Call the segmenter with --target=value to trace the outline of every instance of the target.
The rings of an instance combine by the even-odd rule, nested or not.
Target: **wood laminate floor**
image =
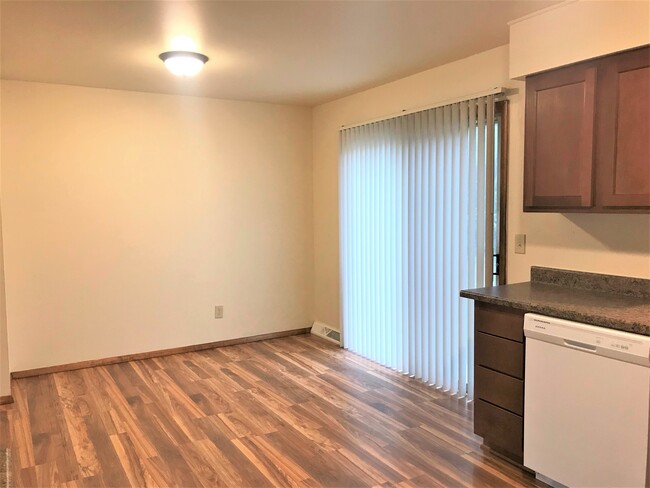
[[[16,380],[13,385],[15,404],[0,407],[0,448],[10,447],[16,486],[207,486],[311,486],[347,487],[368,486],[537,486],[537,482],[528,474],[480,448],[480,439],[472,434],[472,409],[466,403],[311,336],[295,336],[286,338]]]

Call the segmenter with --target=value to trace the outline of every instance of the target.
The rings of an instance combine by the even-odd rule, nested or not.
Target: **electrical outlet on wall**
[[[516,234],[515,237],[515,251],[513,251],[517,254],[525,254],[526,252],[526,235],[524,234]]]
[[[218,319],[223,318],[224,314],[224,308],[222,305],[219,305],[215,306],[215,319]]]

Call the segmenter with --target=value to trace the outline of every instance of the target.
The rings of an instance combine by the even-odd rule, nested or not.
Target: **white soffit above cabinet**
[[[508,43],[508,21],[557,3],[553,1],[501,1],[471,0],[367,2],[345,1],[231,1],[91,1],[2,1],[2,78],[7,79],[151,92],[306,105],[314,105],[397,79]],[[193,38],[197,50],[211,58],[201,74],[190,80],[180,80],[167,72],[158,57],[161,52],[173,49],[172,39],[180,35]]]
[[[641,46],[650,43],[650,1],[644,0],[568,0],[510,22],[510,63],[509,74],[512,79],[520,79],[528,75],[600,56]]]

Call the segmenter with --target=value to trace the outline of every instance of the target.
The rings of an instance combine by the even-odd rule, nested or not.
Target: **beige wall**
[[[0,204],[0,396],[10,395],[11,391],[10,386],[10,378],[8,356],[7,327],[5,300],[5,291],[4,268],[2,231],[2,208]],[[2,122],[1,111],[1,93],[2,81],[0,78],[0,127]],[[1,159],[1,149],[0,152],[0,179],[2,166]],[[0,132],[0,149],[1,147],[2,136]],[[0,17],[1,15],[2,6],[0,2]],[[0,60],[0,77],[2,64]]]
[[[650,43],[650,3],[646,0],[618,0],[614,1],[570,0],[517,20],[510,23],[510,78],[517,78],[534,73]]]
[[[339,326],[338,175],[338,130],[340,126],[396,113],[403,109],[409,109],[482,91],[497,86],[517,87],[520,93],[510,97],[511,114],[508,224],[508,281],[513,282],[528,280],[530,265],[537,265],[643,277],[650,277],[650,220],[647,215],[603,215],[537,214],[523,213],[523,111],[524,89],[522,82],[509,81],[508,45],[498,48],[360,93],[316,107],[313,119],[314,208],[315,292],[314,317],[333,326]],[[513,241],[516,233],[527,233],[527,254],[515,255]]]
[[[2,211],[0,208],[0,396],[7,396],[11,394],[9,360],[8,337],[5,292],[5,281],[3,248],[2,217]]]
[[[8,81],[2,81],[2,180],[10,367],[12,371],[299,328],[310,325],[313,278],[311,130],[311,111],[307,108]],[[214,320],[214,305],[225,305],[225,319]]]
[[[305,327],[314,319],[339,326],[338,167],[338,130],[341,125],[364,121],[501,86],[518,88],[518,93],[510,97],[510,154],[508,225],[508,278],[510,282],[527,280],[531,264],[650,278],[650,219],[643,215],[530,214],[522,212],[523,129],[523,83],[509,80],[509,46],[504,46],[310,109],[275,105],[6,81],[1,86],[2,198],[10,369],[18,370]],[[0,393],[8,391],[6,340],[2,310],[2,269],[0,265]],[[527,233],[527,255],[514,255],[512,245],[515,233]],[[225,319],[213,319],[216,304],[225,305]]]

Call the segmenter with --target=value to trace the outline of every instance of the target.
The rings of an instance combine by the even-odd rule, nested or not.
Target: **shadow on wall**
[[[625,253],[642,254],[650,254],[650,217],[646,214],[630,215],[582,214],[563,214],[562,216],[603,245],[608,250]]]

